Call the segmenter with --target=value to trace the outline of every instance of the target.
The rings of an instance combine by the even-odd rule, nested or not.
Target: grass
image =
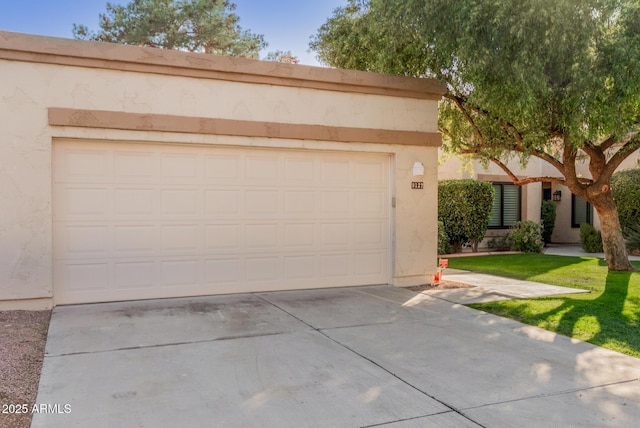
[[[539,254],[519,254],[455,258],[449,258],[449,267],[479,272],[517,279],[528,280],[567,287],[589,289],[591,293],[553,296],[543,298],[515,300],[469,305],[474,308],[512,319],[640,358],[640,272],[608,272],[605,262],[595,258],[558,256]],[[640,268],[640,262],[632,262],[636,268]]]

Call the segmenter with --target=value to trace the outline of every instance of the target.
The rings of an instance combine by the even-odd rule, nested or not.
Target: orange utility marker
[[[434,283],[437,284],[442,280],[443,272],[448,266],[448,259],[441,259],[443,258],[439,259],[439,265],[438,270],[434,276]]]

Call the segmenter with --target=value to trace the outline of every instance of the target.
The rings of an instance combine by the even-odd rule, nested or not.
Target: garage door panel
[[[205,216],[214,216],[217,218],[237,218],[243,214],[243,208],[244,204],[240,204],[244,197],[242,190],[206,190],[204,194],[205,200]]]
[[[61,141],[54,144],[54,298],[57,304],[320,287],[386,283],[389,279],[390,214],[389,173],[390,156],[381,154],[197,146]]]
[[[279,279],[279,259],[276,257],[248,257],[246,260],[246,281],[252,282],[275,281]]]
[[[161,280],[162,285],[168,286],[196,284],[202,282],[199,281],[200,263],[198,260],[169,260],[160,262],[162,275]]]
[[[284,226],[284,240],[283,244],[285,248],[300,249],[312,249],[316,248],[317,239],[316,237],[319,233],[319,228],[316,223],[286,223]]]
[[[295,191],[289,191],[284,193],[284,213],[287,218],[294,217],[315,217],[317,213],[317,193],[311,190],[303,191],[297,190]]]
[[[58,196],[57,199],[61,208],[55,213],[65,218],[74,219],[82,219],[106,217],[111,215],[112,193],[111,189],[103,187],[88,186],[86,187],[68,187],[60,185],[54,188]]]
[[[214,179],[216,183],[225,184],[233,184],[237,185],[241,178],[242,174],[241,155],[220,155],[206,155],[204,159],[205,177],[207,179]]]
[[[317,161],[313,159],[305,158],[297,156],[299,157],[285,157],[284,162],[284,179],[289,184],[302,186],[315,184],[316,178],[316,168]]]
[[[240,227],[236,224],[219,224],[215,225],[205,225],[205,246],[207,250],[228,250],[239,249],[241,248],[240,235]]]
[[[114,213],[117,217],[122,218],[139,217],[143,216],[147,217],[155,215],[156,208],[154,203],[157,198],[154,189],[144,188],[114,188]],[[105,212],[105,218],[109,214]]]
[[[161,191],[161,215],[163,218],[170,217],[184,218],[185,216],[190,217],[196,217],[199,213],[199,202],[201,199],[198,190],[194,189],[168,189]]]
[[[336,185],[344,185],[344,183],[350,183],[351,177],[351,163],[347,160],[336,157],[322,160],[321,165],[321,172],[322,170],[320,186],[332,187]]]
[[[376,276],[382,273],[383,266],[385,255],[381,252],[373,252],[375,253],[362,254],[358,254],[354,255],[354,273],[357,275]]]
[[[378,187],[387,184],[388,174],[385,170],[386,164],[379,162],[371,162],[373,161],[363,162],[361,161],[356,163],[355,168],[355,183],[359,185]]]
[[[245,209],[247,217],[254,217],[263,218],[268,217],[273,218],[277,218],[279,211],[279,192],[275,190],[248,190],[244,192],[245,198]]]
[[[277,185],[278,183],[280,168],[279,164],[280,160],[276,153],[269,154],[265,154],[257,156],[249,155],[246,156],[245,176],[247,184],[260,186],[271,185]]]
[[[320,213],[323,218],[339,218],[350,217],[351,207],[351,192],[345,191],[322,191],[321,196],[321,204]]]
[[[165,225],[161,226],[161,245],[163,252],[168,251],[199,251],[201,248],[199,241],[201,235],[199,232],[200,226],[196,224],[192,224],[190,225]]]
[[[64,168],[67,172],[66,177],[69,182],[89,180],[94,183],[99,182],[110,182],[110,174],[111,158],[107,150],[94,150],[72,149],[67,149],[64,157],[60,159],[60,163],[59,167]]]
[[[242,259],[238,258],[223,258],[219,259],[210,259],[205,261],[205,279],[206,283],[215,285],[222,284],[239,284],[244,278],[244,263]]]
[[[154,169],[156,162],[154,153],[136,152],[114,152],[114,175],[113,182],[142,183],[152,183],[155,177],[155,173]]]
[[[109,240],[109,228],[105,226],[72,226],[66,228],[60,238],[61,240],[60,245],[65,248],[68,253],[73,254],[80,257],[89,255],[92,256],[106,256],[110,249]]]
[[[199,178],[201,173],[200,159],[197,154],[187,154],[165,153],[161,157],[161,165],[160,163],[162,182],[165,184],[191,184]]]
[[[279,239],[278,224],[247,224],[245,227],[245,245],[248,250],[266,250],[268,249],[275,250],[279,249]]]
[[[157,246],[158,227],[155,225],[149,225],[144,224],[140,225],[114,225],[114,250],[120,254],[127,253],[152,253]]]
[[[123,262],[123,263],[114,263],[114,274],[115,272],[114,282],[120,288],[128,289],[135,288],[145,288],[147,289],[159,283],[159,279],[157,273],[157,262]]]

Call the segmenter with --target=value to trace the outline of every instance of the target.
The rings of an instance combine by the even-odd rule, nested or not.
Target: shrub
[[[580,226],[580,239],[582,247],[586,253],[594,253],[603,252],[603,246],[602,241],[601,232],[596,230],[591,224],[586,223],[582,223]]]
[[[552,234],[554,229],[556,217],[556,208],[555,204],[551,201],[547,200],[543,200],[541,207],[541,222],[543,227],[542,234],[543,241],[545,245],[550,243]]]
[[[530,220],[524,220],[515,223],[508,235],[508,239],[511,249],[515,251],[520,251],[534,253],[541,253],[544,246],[544,244],[541,233],[541,226],[537,223]]]
[[[448,237],[445,231],[443,222],[438,220],[438,254],[447,254],[451,253],[451,248]]]
[[[623,231],[640,223],[640,168],[635,168],[618,172],[613,175],[611,179],[611,185],[619,216],[621,226]]]
[[[488,247],[497,251],[507,251],[511,249],[510,244],[509,238],[508,234],[503,236],[498,236],[491,239],[487,242]]]
[[[477,251],[477,245],[483,238],[488,227],[493,201],[493,187],[491,183],[468,179],[466,180],[449,180],[441,181],[438,186],[438,220],[443,222],[444,229],[455,251],[461,251],[463,245],[471,243],[473,251]]]
[[[628,226],[624,233],[626,240],[626,245],[628,250],[630,254],[635,255],[640,255],[640,223],[636,223],[638,224]]]

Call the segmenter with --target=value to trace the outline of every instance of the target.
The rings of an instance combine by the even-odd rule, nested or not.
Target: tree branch
[[[604,168],[603,175],[607,174],[610,177],[625,159],[627,158],[637,150],[640,149],[640,138],[639,131],[635,131],[631,137],[629,134],[625,137],[626,141],[623,145],[613,156],[607,163]]]
[[[520,179],[513,173],[509,167],[497,158],[492,158],[491,161],[501,168],[509,177],[515,185],[519,186],[536,182],[551,182],[564,185],[566,184],[566,180],[560,177],[552,177],[548,176],[540,177],[529,177]]]
[[[484,138],[478,127],[473,119],[469,113],[465,109],[463,100],[459,97],[449,94],[445,94],[445,96],[454,102],[460,111],[465,117],[472,128],[474,132],[474,134],[478,140],[478,144],[484,144]]]
[[[507,135],[511,135],[516,141],[516,150],[523,150],[522,136],[515,126],[509,122],[492,115],[488,111],[470,103],[462,97],[451,94],[446,94],[445,97],[451,99],[466,116],[468,120],[472,120],[472,119],[465,109],[465,106],[476,113],[496,121],[505,131]]]

